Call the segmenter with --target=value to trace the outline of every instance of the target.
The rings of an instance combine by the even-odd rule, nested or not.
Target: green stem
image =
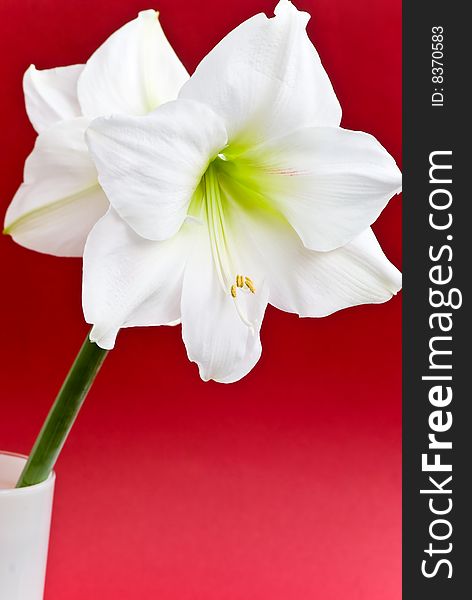
[[[30,455],[16,486],[17,488],[30,486],[45,481],[52,470],[89,390],[108,352],[89,340],[88,334],[61,388],[37,438]]]

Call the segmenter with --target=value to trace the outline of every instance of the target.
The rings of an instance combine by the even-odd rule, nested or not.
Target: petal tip
[[[105,332],[101,332],[97,325],[93,325],[93,326],[89,334],[89,338],[90,342],[94,343],[101,348],[105,350],[112,350],[115,345],[116,338],[118,331],[110,333],[109,331]]]
[[[24,73],[24,78],[27,76],[31,76],[31,73],[37,72],[37,69],[34,63],[33,63],[28,66]]]
[[[279,1],[275,7],[274,12],[275,15],[278,16],[292,10],[293,11],[294,10],[298,12],[298,10],[293,4],[290,0],[279,0]]]
[[[160,12],[154,9],[147,9],[145,10],[139,11],[138,16],[138,18],[147,18],[155,20],[159,20]]]
[[[274,10],[274,15],[277,17],[291,16],[295,17],[302,18],[304,22],[304,26],[306,26],[310,19],[311,15],[305,11],[301,11],[289,0],[279,0],[279,1]]]
[[[398,269],[397,271],[397,275],[396,280],[394,284],[393,291],[393,295],[397,295],[402,289],[402,274]]]

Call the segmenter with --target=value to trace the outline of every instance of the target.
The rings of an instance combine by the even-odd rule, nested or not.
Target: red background
[[[398,297],[387,304],[350,309],[325,319],[305,320],[269,309],[263,328],[263,358],[247,379],[230,386],[200,382],[195,365],[188,363],[178,328],[133,329],[120,333],[118,345],[107,360],[60,459],[45,600],[158,598],[162,600],[359,600],[398,600],[401,596],[400,432],[401,428],[400,301]],[[1,316],[2,320],[0,448],[27,453],[86,331],[80,307],[80,260],[59,259],[26,251],[5,237],[0,240]],[[33,145],[34,133],[25,116],[21,86],[22,73],[32,61],[39,68],[83,62],[107,36],[150,4],[144,0],[0,1],[1,147],[0,209],[3,213],[21,180],[23,161]],[[401,141],[401,0],[298,0],[298,6],[313,13],[309,29],[344,109],[343,126],[375,134],[399,162]],[[170,40],[190,72],[223,35],[255,12],[274,10],[272,0],[240,0],[236,2],[159,0],[160,19]],[[388,256],[398,265],[400,258],[400,201],[394,198],[374,227]]]

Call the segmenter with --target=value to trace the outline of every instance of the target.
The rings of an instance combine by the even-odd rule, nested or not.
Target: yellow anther
[[[236,298],[237,292],[236,287],[237,286],[233,284],[231,287],[231,296],[234,298]]]
[[[244,284],[244,279],[242,275],[237,275],[236,278],[236,283],[237,287],[242,288],[243,288]]]
[[[251,293],[255,294],[256,290],[254,284],[250,278],[246,277],[245,278],[245,284],[247,288],[251,291]]]

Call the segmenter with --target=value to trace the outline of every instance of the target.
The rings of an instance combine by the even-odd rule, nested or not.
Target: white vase
[[[18,489],[14,488],[27,458],[23,456],[0,451],[0,600],[42,600],[43,596],[55,478],[53,472],[45,482],[32,486]]]

